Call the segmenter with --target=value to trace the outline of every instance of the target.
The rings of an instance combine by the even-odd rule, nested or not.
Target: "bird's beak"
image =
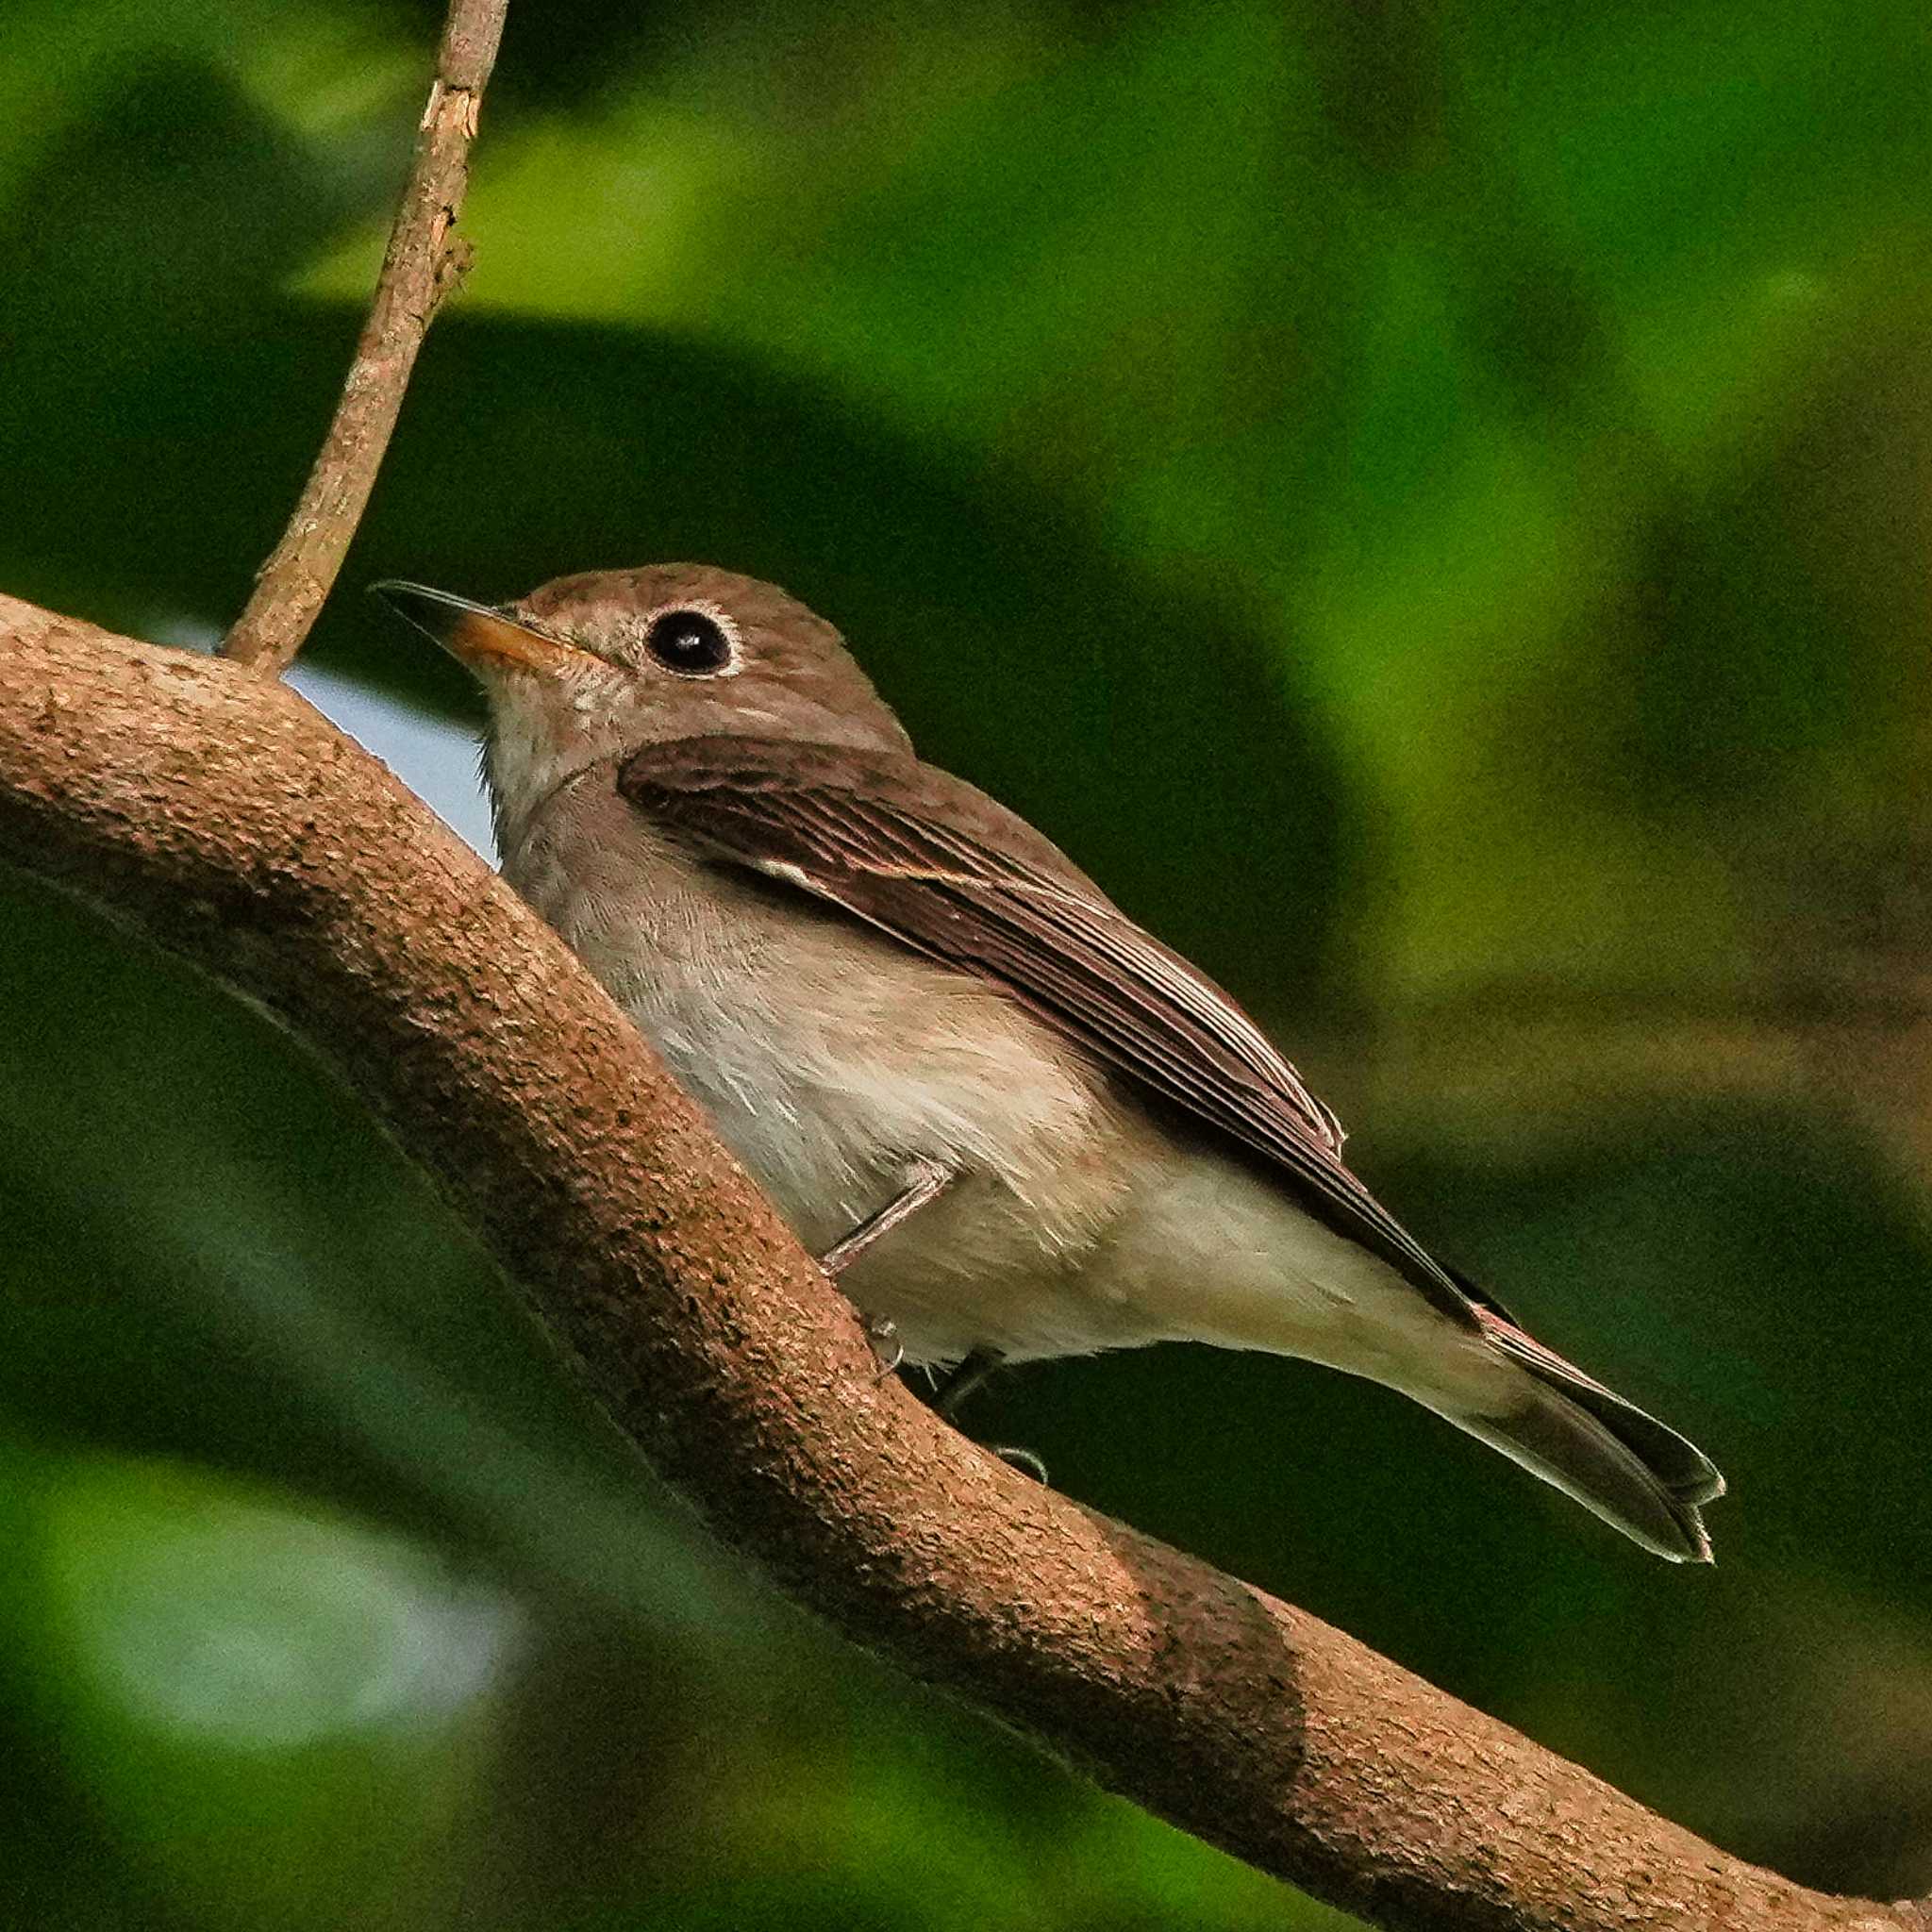
[[[505,663],[542,675],[557,673],[573,660],[589,658],[589,654],[534,628],[503,611],[448,592],[399,579],[373,582],[368,589],[391,606],[401,616],[474,670],[482,672]]]

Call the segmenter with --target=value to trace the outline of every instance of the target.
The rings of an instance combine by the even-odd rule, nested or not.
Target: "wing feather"
[[[1474,1324],[1474,1302],[1490,1298],[1465,1290],[1424,1252],[1343,1164],[1341,1124],[1228,994],[1124,914],[1042,835],[967,783],[905,756],[720,735],[644,747],[622,766],[618,788],[635,806],[716,860],[745,867],[836,906],[914,950],[993,982],[1101,1064],[1273,1165],[1309,1213],[1379,1255],[1445,1311]]]

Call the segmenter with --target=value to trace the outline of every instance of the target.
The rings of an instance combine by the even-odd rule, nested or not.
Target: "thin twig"
[[[375,296],[332,424],[279,543],[258,573],[254,592],[222,645],[223,653],[268,675],[279,675],[294,659],[328,594],[362,514],[393,429],[420,345],[441,301],[459,282],[469,264],[469,246],[450,240],[467,188],[469,146],[476,132],[480,100],[497,52],[508,0],[452,0],[409,175],[393,224]]]

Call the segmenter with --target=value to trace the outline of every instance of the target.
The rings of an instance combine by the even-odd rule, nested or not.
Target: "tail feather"
[[[1527,1372],[1523,1403],[1507,1412],[1491,1415],[1453,1414],[1449,1419],[1561,1490],[1648,1549],[1674,1561],[1709,1562],[1712,1555],[1699,1507],[1724,1494],[1725,1484],[1718,1470],[1687,1440],[1618,1396],[1492,1311],[1480,1307],[1476,1313],[1487,1341]]]

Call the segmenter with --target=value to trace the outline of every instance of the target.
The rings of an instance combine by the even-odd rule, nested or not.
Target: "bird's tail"
[[[1645,1547],[1673,1561],[1708,1562],[1712,1558],[1699,1507],[1723,1494],[1726,1485],[1714,1465],[1687,1440],[1607,1390],[1487,1307],[1475,1310],[1488,1342],[1525,1371],[1519,1406],[1499,1414],[1472,1415],[1442,1409],[1447,1419],[1559,1489]]]

